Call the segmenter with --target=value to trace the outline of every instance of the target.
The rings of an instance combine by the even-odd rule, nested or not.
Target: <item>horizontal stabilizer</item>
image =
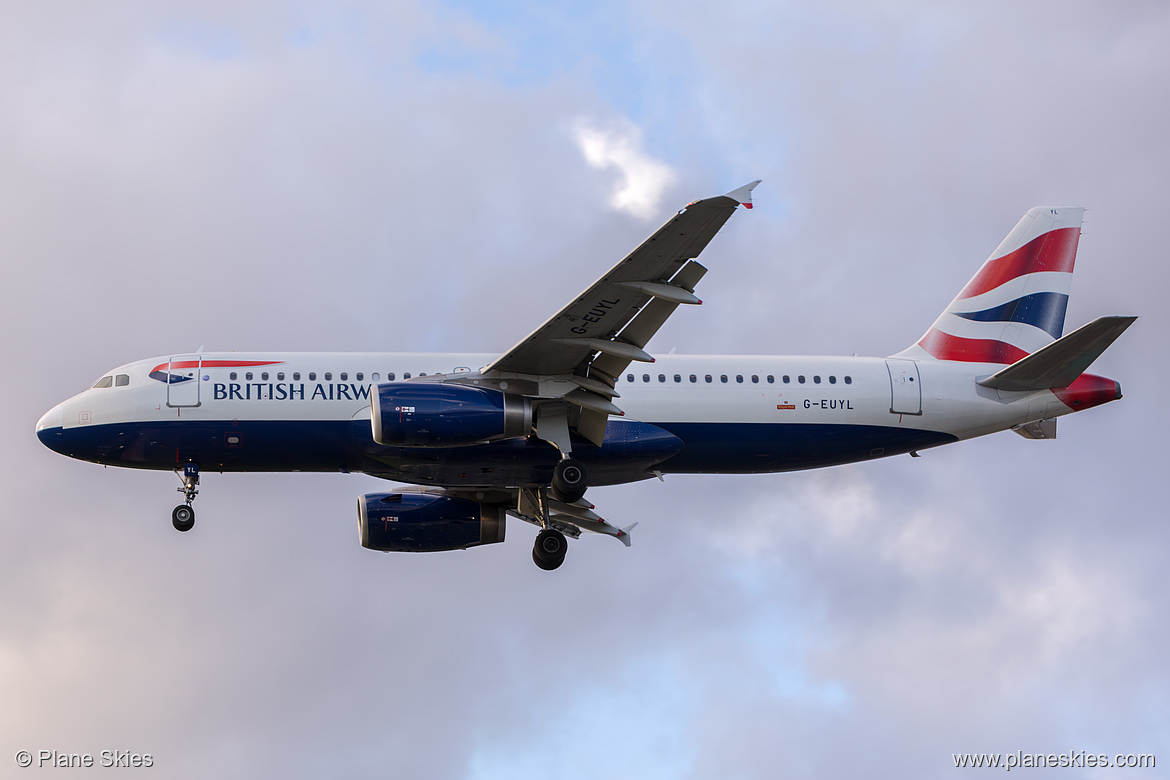
[[[1008,391],[1030,391],[1070,386],[1137,318],[1133,316],[1111,316],[1099,318],[1047,345],[987,378],[977,381],[980,386]]]
[[[1053,418],[1049,418],[1013,427],[1012,430],[1024,438],[1036,440],[1051,440],[1056,438],[1057,424],[1057,420]]]

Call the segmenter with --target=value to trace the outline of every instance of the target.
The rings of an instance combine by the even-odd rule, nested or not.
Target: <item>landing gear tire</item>
[[[172,513],[172,522],[175,529],[181,532],[187,532],[194,526],[195,520],[195,513],[191,506],[184,504],[175,507]]]
[[[559,500],[565,503],[572,503],[581,499],[585,493],[588,485],[588,471],[585,465],[576,459],[566,458],[558,462],[554,470],[551,485],[554,496]]]
[[[551,529],[545,529],[538,534],[533,551],[533,559],[537,566],[543,570],[549,571],[557,569],[563,563],[567,550],[567,541],[564,535],[558,531]]]

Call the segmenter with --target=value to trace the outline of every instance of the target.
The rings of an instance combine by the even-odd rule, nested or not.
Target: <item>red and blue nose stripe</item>
[[[150,378],[168,384],[176,384],[194,379],[194,377],[171,373],[167,373],[167,369],[174,370],[196,368],[254,367],[280,364],[284,361],[252,361],[230,360],[184,360],[186,361],[166,362],[162,363],[152,369],[149,374]]]

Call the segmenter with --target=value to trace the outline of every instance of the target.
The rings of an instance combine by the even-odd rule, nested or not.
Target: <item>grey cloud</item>
[[[504,767],[524,774],[676,776],[936,776],[952,770],[951,752],[1016,750],[1165,753],[1167,608],[1161,552],[1170,540],[1160,517],[1165,387],[1162,237],[1167,14],[1158,5],[964,8],[729,6],[707,11],[646,3],[623,23],[646,70],[638,84],[666,84],[687,100],[648,108],[643,148],[678,173],[663,198],[666,209],[764,177],[754,200],[709,247],[702,308],[680,312],[651,346],[690,352],[892,353],[917,337],[1029,206],[1056,201],[1089,205],[1068,324],[1116,311],[1144,317],[1093,369],[1123,381],[1124,401],[1063,421],[1057,442],[1028,442],[1006,434],[904,458],[811,473],[752,477],[678,477],[589,493],[614,522],[641,521],[629,551],[605,538],[583,538],[553,578],[530,565],[530,529],[512,524],[507,544],[449,555],[379,556],[357,546],[353,498],[384,484],[356,475],[207,475],[197,532],[180,538],[166,521],[177,483],[171,475],[108,470],[59,458],[36,443],[31,426],[42,411],[118,363],[178,349],[503,350],[657,226],[608,208],[614,177],[588,167],[570,131],[579,116],[621,122],[620,101],[569,67],[549,82],[509,83],[510,39],[469,12],[400,5],[307,11],[275,3],[166,10],[130,3],[99,12],[24,7],[0,36],[0,247],[8,280],[0,289],[6,363],[0,577],[0,748],[152,751],[166,776],[498,776]],[[480,61],[484,72],[421,68],[417,53],[433,46]]]

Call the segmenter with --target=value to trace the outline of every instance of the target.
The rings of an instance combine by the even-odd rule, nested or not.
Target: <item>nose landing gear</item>
[[[172,513],[172,522],[175,529],[181,532],[189,531],[195,524],[195,515],[192,504],[198,492],[199,476],[198,464],[188,463],[183,466],[181,475],[176,468],[176,473],[184,484],[176,490],[183,493],[185,498],[185,503],[175,507]]]

